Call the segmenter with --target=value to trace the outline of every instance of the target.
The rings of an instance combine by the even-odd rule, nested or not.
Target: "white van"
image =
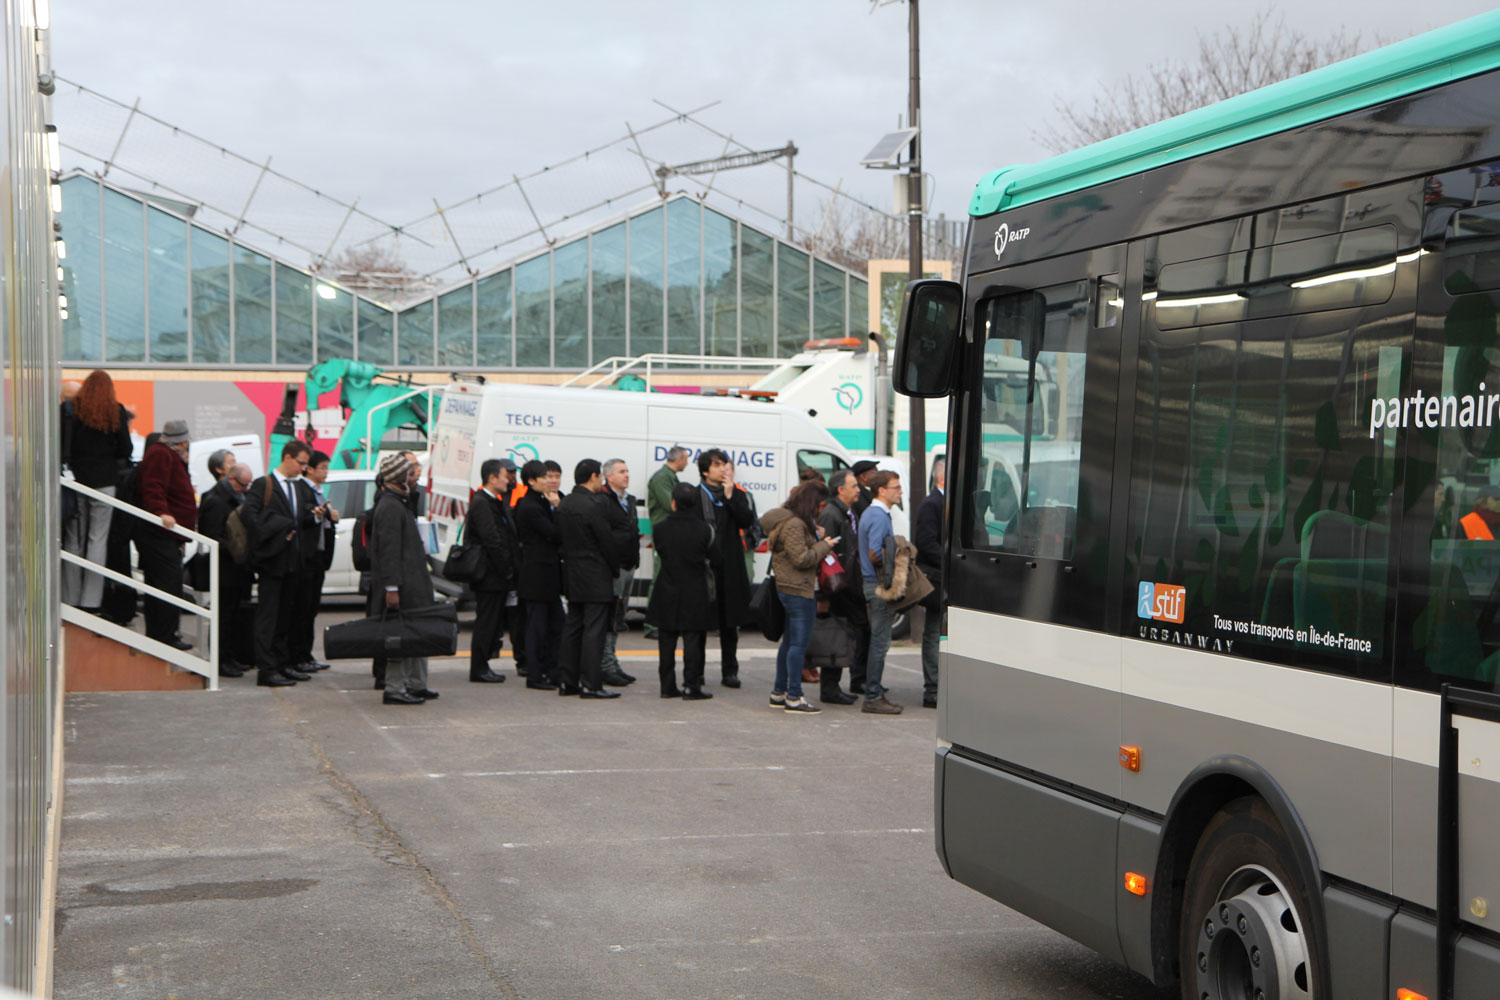
[[[679,479],[698,483],[696,457],[702,450],[722,447],[734,460],[736,482],[751,493],[760,514],[782,503],[798,481],[800,468],[811,465],[826,476],[851,464],[846,450],[805,411],[774,403],[667,392],[637,392],[530,385],[457,382],[445,388],[431,440],[429,516],[438,527],[435,554],[445,554],[455,526],[461,522],[472,491],[479,486],[479,465],[488,458],[510,458],[519,467],[531,459],[554,460],[563,468],[563,493],[571,491],[574,466],[583,459],[625,459],[631,472],[630,490],[638,499],[643,547],[649,548],[649,522],[645,505],[648,479],[661,467],[670,446],[686,446],[693,457]],[[648,556],[637,576],[637,594],[643,596],[652,565]],[[757,571],[764,573],[765,554],[757,559]]]

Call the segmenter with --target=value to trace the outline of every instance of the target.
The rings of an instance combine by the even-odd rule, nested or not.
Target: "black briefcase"
[[[399,659],[452,656],[457,652],[458,628],[456,608],[451,604],[438,604],[418,609],[389,611],[383,614],[327,627],[324,634],[324,655],[330,659]]]

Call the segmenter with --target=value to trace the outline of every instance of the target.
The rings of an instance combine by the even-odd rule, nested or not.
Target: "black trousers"
[[[662,693],[668,692],[676,688],[675,651],[679,636],[682,640],[684,666],[682,687],[688,689],[702,688],[704,680],[707,632],[700,630],[679,632],[658,628],[659,674]]]
[[[727,624],[730,612],[723,589],[721,587],[716,596],[716,607],[721,655],[721,676],[725,678],[737,677],[739,669],[737,658],[738,636],[738,625]]]
[[[292,636],[289,642],[288,656],[291,666],[314,661],[315,622],[319,611],[326,571],[320,566],[305,571],[298,576],[299,588],[293,612]]]
[[[301,589],[299,575],[269,576],[263,574],[260,578],[255,628],[256,648],[256,665],[261,673],[274,673],[293,664],[289,658],[291,647],[290,638],[291,626],[295,619],[297,602]]]
[[[527,680],[556,684],[560,681],[559,653],[565,628],[565,617],[561,600],[547,601],[524,601],[527,647],[536,653],[528,660]],[[535,674],[530,670],[535,666]]]
[[[506,591],[475,591],[474,595],[476,602],[476,612],[471,640],[470,669],[471,677],[482,674],[489,669],[490,659],[498,654],[507,617],[505,605]],[[514,645],[514,632],[512,639]]]
[[[517,673],[523,676],[527,675],[530,645],[528,641],[527,612],[526,602],[517,600],[516,604],[504,608]]]
[[[184,573],[182,558],[184,542],[174,537],[163,537],[150,530],[142,530],[136,541],[140,567],[146,584],[179,598],[183,595]],[[162,641],[174,640],[179,632],[181,609],[148,595],[144,600],[146,636]]]
[[[245,631],[241,608],[249,598],[251,579],[247,572],[237,567],[226,573],[221,568],[219,586],[219,606],[217,618],[220,631],[219,646],[220,667],[230,664],[254,664],[255,656],[253,631]],[[227,553],[221,550],[221,564],[230,558]]]
[[[566,616],[560,659],[562,678],[566,685],[593,690],[602,690],[602,656],[606,629],[612,622],[613,602],[570,602]]]
[[[854,627],[854,646],[853,657],[849,668],[851,688],[858,688],[862,689],[866,678],[866,663],[871,640],[871,631],[867,620],[863,627]]]

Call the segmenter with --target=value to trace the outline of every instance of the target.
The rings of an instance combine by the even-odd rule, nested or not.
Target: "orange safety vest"
[[[1460,524],[1464,528],[1466,539],[1471,540],[1477,540],[1494,541],[1494,536],[1486,520],[1477,511],[1471,513],[1460,519]]]

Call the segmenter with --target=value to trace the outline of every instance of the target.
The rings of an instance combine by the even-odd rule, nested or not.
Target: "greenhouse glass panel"
[[[624,356],[628,350],[626,299],[626,225],[622,223],[592,235],[592,335],[591,364],[615,356]]]
[[[195,226],[191,227],[190,244],[191,257],[192,361],[196,364],[227,364],[231,362],[231,319],[229,246],[227,241]]]
[[[837,338],[846,336],[848,327],[845,321],[845,271],[816,259],[814,265],[814,326],[813,339]]]
[[[629,220],[630,308],[630,336],[626,354],[635,355],[663,351],[663,211],[658,208]]]
[[[774,355],[775,339],[774,325],[775,295],[774,270],[774,240],[742,224],[741,229],[741,339],[740,354],[751,357],[770,357]]]
[[[799,352],[809,338],[809,288],[810,280],[808,255],[781,243],[778,247],[777,269],[778,287],[778,356],[789,356]]]
[[[100,312],[102,289],[99,183],[91,178],[74,177],[62,184],[63,200],[62,225],[67,257],[60,262],[64,275],[61,290],[68,300],[68,315],[63,321],[62,359],[69,361],[96,362],[103,360],[102,318]]]
[[[188,223],[154,207],[147,207],[147,227],[149,299],[148,331],[149,335],[149,358],[154,362],[183,363],[188,361]]]
[[[869,332],[868,301],[868,281],[851,276],[849,284],[849,305],[848,328],[852,335],[865,339]]]
[[[397,329],[398,343],[398,363],[403,366],[418,367],[432,367],[434,363],[434,301],[427,300],[401,313]]]
[[[738,260],[735,221],[706,208],[704,214],[704,349],[706,354],[729,356],[738,355]]]
[[[673,353],[698,354],[702,352],[702,327],[700,309],[702,210],[696,199],[680,198],[667,204],[667,300],[668,350]]]
[[[441,296],[438,301],[438,366],[443,367],[457,365],[466,369],[473,366],[473,347],[474,327],[473,304],[473,284],[469,283]]]
[[[523,367],[551,367],[551,273],[550,254],[544,254],[515,266],[515,275],[517,323],[516,328],[516,341],[517,365]]]
[[[361,297],[357,304],[357,360],[387,367],[392,364],[394,355],[394,313],[389,309]]]
[[[275,359],[277,364],[311,365],[313,355],[313,281],[312,276],[278,263],[274,266],[274,278],[276,285],[276,304]]]
[[[322,282],[316,282],[317,306],[317,355],[319,361],[334,359],[353,359],[354,302],[351,293],[341,288]]]
[[[272,359],[272,260],[242,246],[235,246],[234,251],[234,292],[235,306],[234,359],[237,364],[257,363],[268,364]]]
[[[512,271],[508,269],[481,279],[476,286],[478,367],[508,367],[513,364],[512,347]]]
[[[553,252],[554,338],[554,367],[581,368],[588,366],[588,284],[589,280],[588,239],[582,238],[574,242],[560,246]]]
[[[145,360],[146,312],[146,287],[144,240],[144,203],[106,188],[104,194],[104,248],[106,359],[112,361],[130,362]]]

